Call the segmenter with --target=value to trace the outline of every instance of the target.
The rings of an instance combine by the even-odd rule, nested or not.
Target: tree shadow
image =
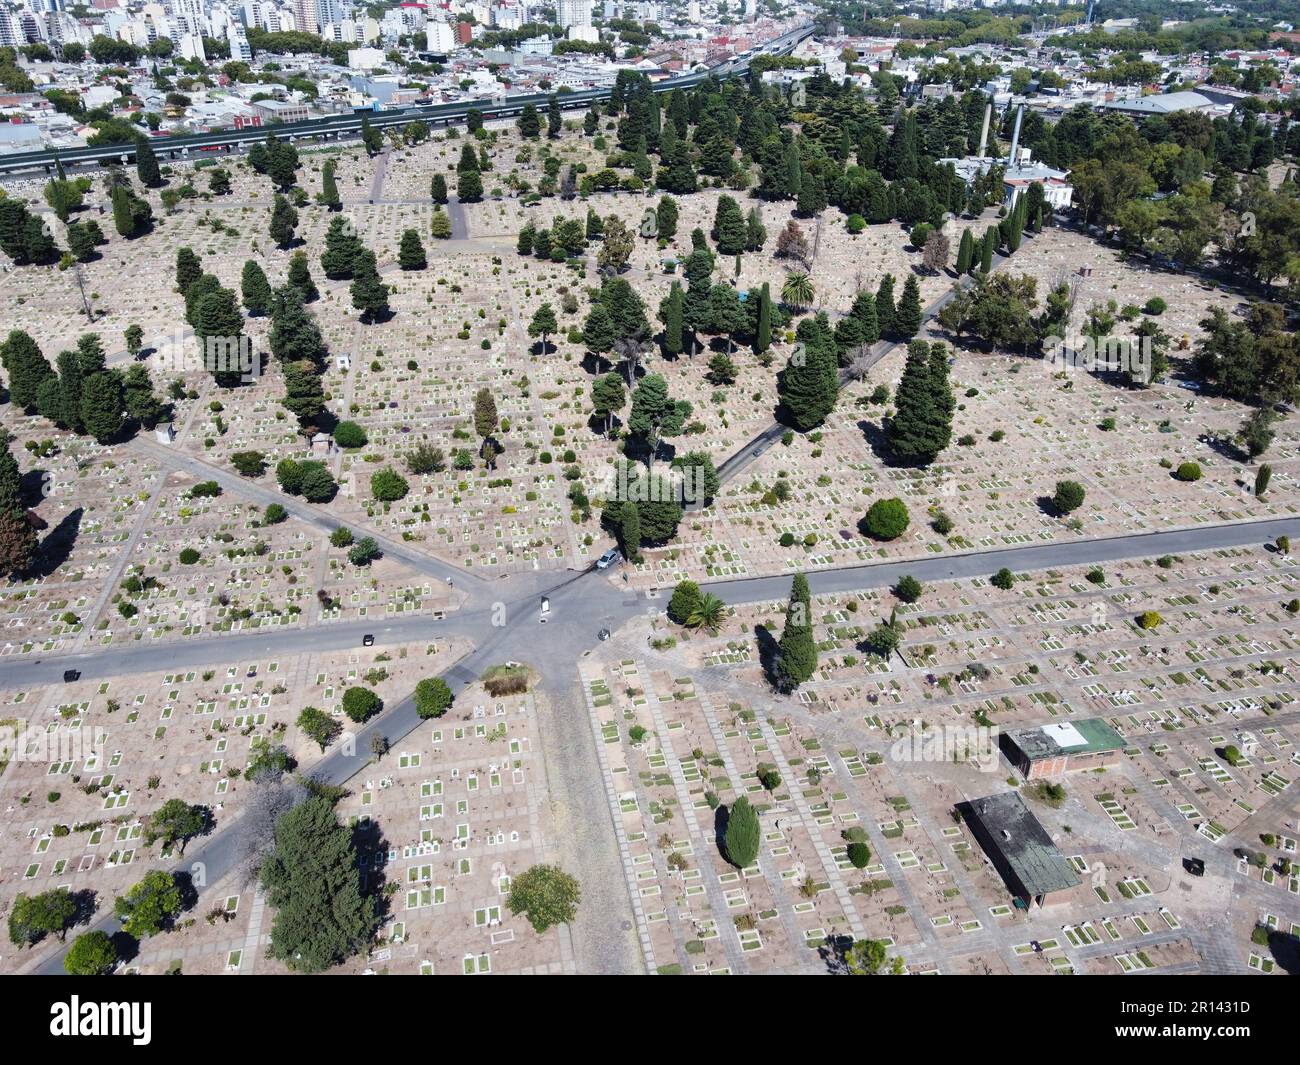
[[[373,899],[376,919],[381,922],[387,919],[391,909],[388,895],[383,891],[386,880],[383,870],[386,863],[388,845],[380,825],[372,819],[355,823],[352,829],[351,842],[357,855],[358,873],[361,880],[361,891],[364,897]]]
[[[893,459],[884,426],[879,422],[871,421],[864,418],[856,424],[875,457],[884,464],[893,466],[897,464]]]
[[[823,945],[819,947],[817,952],[819,957],[826,966],[828,973],[832,975],[848,975],[848,967],[846,955],[853,942],[852,936],[842,935],[828,935]]]
[[[729,806],[720,804],[714,811],[714,840],[720,854],[726,860],[727,858],[725,843],[726,832],[729,821]]]
[[[98,893],[91,889],[82,889],[71,894],[74,905],[74,912],[71,922],[73,926],[88,924],[95,914],[98,907]]]
[[[1290,975],[1300,974],[1300,938],[1293,934],[1270,931],[1268,945],[1273,958],[1280,967]]]
[[[778,686],[777,664],[779,659],[779,641],[767,627],[761,624],[754,627],[754,635],[758,651],[760,667],[768,680],[774,687]]]
[[[49,532],[41,543],[37,556],[29,570],[29,576],[37,579],[50,576],[69,558],[78,536],[84,508],[78,507],[65,516],[53,530]]]

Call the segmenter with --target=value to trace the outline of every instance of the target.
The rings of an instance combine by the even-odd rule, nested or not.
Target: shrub
[[[182,565],[192,565],[199,561],[201,556],[199,551],[193,548],[185,548],[180,551],[179,558]]]
[[[1161,314],[1167,309],[1167,305],[1166,301],[1159,297],[1151,297],[1144,305],[1142,309],[1147,315],[1157,316]]]
[[[340,548],[346,547],[352,544],[354,539],[353,534],[349,528],[340,526],[331,533],[330,542],[333,546]]]
[[[1100,585],[1105,583],[1105,578],[1104,571],[1098,567],[1094,567],[1085,573],[1085,577],[1091,584]]]
[[[370,537],[364,537],[353,546],[349,552],[349,561],[355,566],[364,566],[380,556],[381,552],[375,540]]]
[[[409,490],[408,481],[389,466],[371,476],[371,488],[374,498],[386,502],[399,500],[407,494]]]
[[[1162,617],[1158,612],[1148,610],[1139,615],[1137,619],[1137,623],[1141,629],[1150,631],[1155,629],[1162,621]]]
[[[1015,578],[1013,573],[1007,568],[1003,567],[992,576],[991,582],[994,586],[1002,590],[1010,590],[1014,584]]]
[[[189,494],[189,498],[214,498],[221,495],[221,489],[219,484],[214,480],[200,482],[191,487]]]
[[[894,540],[906,530],[909,522],[909,515],[905,505],[899,498],[876,500],[867,511],[863,522],[865,532],[874,539],[884,541]]]
[[[354,421],[342,421],[335,427],[333,435],[336,444],[342,448],[357,448],[364,447],[368,441],[368,437],[364,429]]]
[[[1202,470],[1199,464],[1192,461],[1182,463],[1178,466],[1175,472],[1175,476],[1178,480],[1186,482],[1195,482],[1202,478]]]
[[[272,503],[267,505],[266,509],[263,515],[262,524],[266,526],[278,524],[286,520],[287,516],[287,511],[280,503]]]
[[[856,841],[849,843],[847,849],[847,857],[854,868],[859,869],[865,868],[869,864],[871,855],[869,847],[863,842]]]

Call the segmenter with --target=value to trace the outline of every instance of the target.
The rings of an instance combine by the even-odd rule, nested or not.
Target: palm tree
[[[725,604],[716,596],[706,593],[701,598],[686,620],[687,626],[693,628],[703,628],[711,635],[716,635],[720,628],[724,619],[726,610]]]
[[[814,292],[812,283],[808,273],[796,272],[787,275],[782,288],[782,299],[788,305],[800,311],[810,306],[814,299]]]

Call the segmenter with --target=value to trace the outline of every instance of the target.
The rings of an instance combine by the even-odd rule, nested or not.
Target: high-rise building
[[[592,0],[557,0],[557,24],[565,30],[571,26],[591,26],[592,10]]]

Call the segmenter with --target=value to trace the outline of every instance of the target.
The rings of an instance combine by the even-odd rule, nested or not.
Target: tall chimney
[[[1017,165],[1017,152],[1023,114],[1023,103],[1018,109],[1014,129],[1010,152],[1009,164],[1012,168]]]
[[[983,158],[985,154],[991,116],[992,104],[988,103],[984,116],[977,157]]]

